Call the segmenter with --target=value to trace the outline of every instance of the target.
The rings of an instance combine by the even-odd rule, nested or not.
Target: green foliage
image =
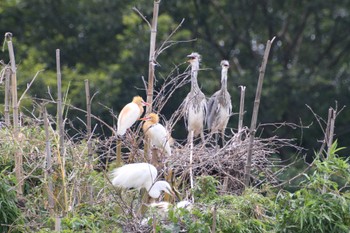
[[[12,181],[13,181],[12,175],[7,175],[9,169],[3,169],[0,173],[0,232],[21,232],[17,227],[24,223],[23,222],[21,211],[16,204],[17,200],[16,195]]]
[[[202,177],[197,177],[196,185],[193,192],[196,199],[197,200],[198,199],[202,202],[208,202],[212,200],[218,196],[217,189],[217,187],[219,183],[214,177],[210,176],[200,176]]]
[[[350,180],[350,167],[347,159],[340,158],[335,154],[343,148],[337,148],[337,141],[332,146],[329,156],[323,161],[318,158],[315,161],[315,170],[310,176],[305,174],[306,180],[301,183],[302,188],[294,193],[290,193],[282,190],[277,196],[276,203],[276,215],[277,223],[276,228],[277,232],[348,232],[350,225],[350,198],[349,193],[346,187],[340,189],[339,186],[342,183],[346,185]],[[342,182],[336,182],[340,178]]]
[[[195,190],[196,198],[196,203],[191,209],[174,208],[169,211],[168,218],[169,223],[161,225],[161,232],[174,232],[175,228],[178,232],[181,229],[187,232],[210,232],[213,227],[214,216],[215,214],[216,228],[215,226],[216,232],[238,232],[270,232],[273,226],[273,219],[269,216],[274,204],[270,197],[266,197],[258,193],[257,190],[246,190],[241,196],[229,195],[219,196],[216,187],[219,182],[210,176],[198,177]],[[203,193],[203,195],[199,195],[199,193]]]

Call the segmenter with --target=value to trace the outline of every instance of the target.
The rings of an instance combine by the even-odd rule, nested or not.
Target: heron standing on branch
[[[198,53],[194,52],[187,56],[189,59],[188,61],[191,65],[191,89],[184,101],[185,105],[185,123],[187,124],[188,136],[188,142],[192,141],[191,140],[191,131],[193,131],[193,137],[201,136],[202,142],[204,142],[204,131],[203,133],[207,105],[205,96],[199,88],[197,79],[199,67],[199,63],[201,58]]]
[[[222,142],[224,146],[225,142],[225,129],[228,123],[230,115],[231,115],[232,111],[231,97],[227,89],[227,74],[229,66],[229,63],[226,59],[221,62],[222,71],[221,72],[221,89],[213,94],[210,98],[208,102],[208,106],[207,125],[211,133],[216,133],[216,144],[217,142],[217,133],[221,132]]]

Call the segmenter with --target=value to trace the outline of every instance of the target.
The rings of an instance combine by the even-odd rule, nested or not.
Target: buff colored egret
[[[188,142],[190,142],[191,136],[191,131],[193,131],[193,137],[201,136],[202,142],[204,142],[204,131],[203,133],[207,105],[205,96],[200,89],[198,85],[197,76],[198,76],[199,64],[201,57],[198,53],[194,52],[187,56],[189,59],[188,61],[191,65],[191,89],[184,101],[185,105],[185,123],[187,124],[188,136]]]
[[[146,117],[139,119],[145,121],[142,127],[143,131],[146,136],[150,138],[151,144],[152,145],[156,147],[165,151],[168,156],[171,156],[171,150],[169,141],[170,137],[170,135],[164,126],[159,123],[159,116],[155,113],[151,113],[146,116]]]
[[[175,195],[171,187],[168,182],[164,181],[155,181],[157,177],[157,169],[153,165],[146,163],[135,163],[131,164],[128,164],[118,168],[114,169],[110,174],[111,181],[113,185],[117,187],[128,188],[134,188],[139,190],[145,187],[150,197],[155,199],[160,197],[161,191],[163,191],[171,195]]]
[[[221,62],[222,71],[221,72],[221,89],[213,94],[210,98],[208,102],[208,106],[207,125],[211,133],[221,133],[222,143],[225,144],[225,129],[228,123],[232,110],[231,97],[227,89],[227,74],[229,66],[229,63],[226,59]],[[217,144],[217,137],[216,142]]]
[[[149,104],[143,100],[141,96],[135,96],[132,101],[132,102],[124,106],[120,113],[118,117],[117,130],[117,135],[123,136],[126,132],[127,129],[129,128],[140,118],[144,111],[143,107]]]

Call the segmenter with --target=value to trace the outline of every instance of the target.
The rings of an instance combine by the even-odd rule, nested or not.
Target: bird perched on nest
[[[150,138],[151,144],[152,145],[156,147],[165,151],[168,156],[171,156],[171,150],[169,141],[170,137],[169,133],[164,126],[159,123],[159,116],[155,113],[151,113],[146,116],[146,117],[139,119],[145,121],[142,127],[143,131],[146,136]]]
[[[207,105],[205,96],[199,88],[197,79],[199,67],[199,63],[201,58],[198,53],[194,52],[187,56],[189,59],[188,61],[191,65],[191,89],[184,101],[185,107],[185,123],[187,124],[188,136],[188,141],[190,141],[191,130],[193,132],[193,136],[196,137],[199,135],[201,136],[202,142],[204,142],[204,131],[203,133]]]
[[[140,118],[144,111],[143,107],[149,104],[143,100],[141,96],[135,96],[132,101],[132,102],[124,106],[120,113],[118,117],[117,128],[117,135],[122,136],[125,134],[127,129],[129,128]]]
[[[231,97],[227,89],[227,74],[229,66],[229,63],[226,59],[221,62],[222,71],[221,72],[221,89],[213,94],[210,98],[208,104],[207,125],[211,133],[216,133],[221,133],[222,143],[225,144],[225,129],[228,123],[232,110]],[[217,142],[217,136],[216,138],[216,144]]]
[[[175,195],[171,187],[168,182],[164,181],[155,181],[157,177],[157,169],[153,165],[146,163],[134,163],[132,164],[128,164],[118,168],[114,169],[110,174],[111,181],[113,185],[117,187],[128,188],[134,188],[139,190],[144,188],[148,191],[149,196],[155,199],[159,197],[162,191],[163,191],[171,195]]]
[[[163,211],[167,212],[173,205],[171,203],[162,201],[164,202],[151,203],[149,206],[152,207],[157,208]],[[177,209],[183,208],[184,209],[191,210],[193,204],[190,202],[186,200],[184,200],[175,204],[174,207]]]
[[[148,205],[151,208],[156,211],[162,220],[163,220],[167,219],[168,215],[168,211],[172,208],[175,210],[176,209],[185,209],[189,211],[191,211],[193,207],[193,205],[191,202],[184,200],[174,204],[174,205],[168,202],[163,202],[165,201],[159,202],[155,202]],[[142,220],[141,224],[146,225],[148,222],[150,218],[151,217],[147,217]]]

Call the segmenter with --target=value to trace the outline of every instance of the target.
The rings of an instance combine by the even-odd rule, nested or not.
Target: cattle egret
[[[200,57],[199,53],[192,53],[186,57],[190,59],[188,61],[191,65],[191,89],[184,101],[185,105],[185,123],[187,124],[188,136],[188,141],[190,141],[191,130],[193,133],[193,137],[201,136],[202,142],[204,142],[204,135],[203,131],[204,127],[205,117],[207,105],[205,96],[200,89],[198,85],[197,79],[199,67]]]
[[[211,133],[217,133],[221,132],[222,142],[224,146],[225,141],[224,137],[225,129],[228,123],[230,115],[231,115],[232,111],[231,97],[227,89],[227,74],[229,66],[229,63],[226,59],[221,62],[222,71],[221,72],[221,89],[213,94],[210,98],[208,104],[207,125]],[[216,142],[217,144],[217,139]]]
[[[132,101],[132,102],[125,105],[123,109],[121,111],[118,117],[117,130],[117,135],[123,136],[126,132],[127,129],[129,128],[140,118],[144,111],[143,107],[149,104],[144,101],[141,96],[135,96]]]
[[[121,167],[115,169],[111,172],[110,176],[112,184],[117,187],[128,188],[134,188],[139,190],[144,187],[148,192],[149,196],[155,199],[160,197],[161,191],[163,191],[171,195],[175,195],[171,187],[168,182],[164,181],[155,181],[157,177],[157,169],[153,165],[146,163],[135,163],[131,164],[128,164]]]
[[[169,141],[170,137],[170,135],[164,126],[159,123],[159,117],[156,113],[151,113],[145,117],[140,119],[141,120],[145,121],[142,127],[143,131],[146,136],[150,138],[151,144],[152,145],[160,149],[165,150],[166,154],[171,157],[171,150]]]

